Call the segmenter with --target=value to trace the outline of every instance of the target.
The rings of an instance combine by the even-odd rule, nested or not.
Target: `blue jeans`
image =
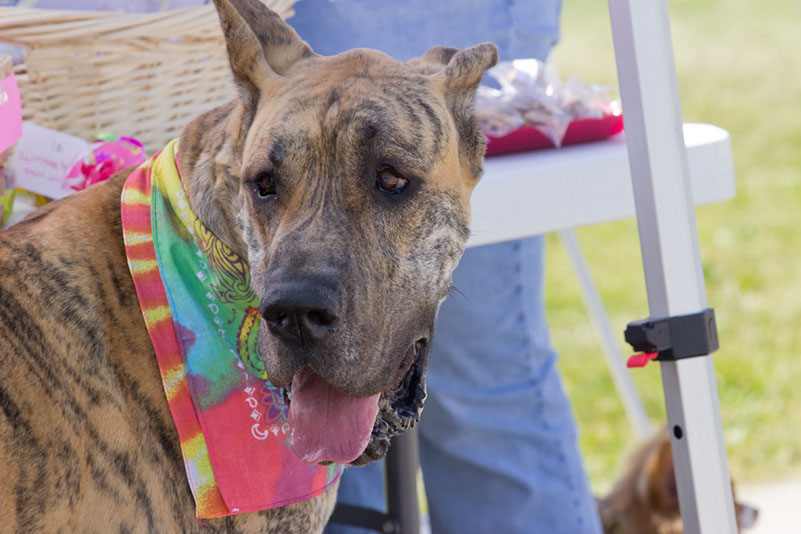
[[[431,349],[428,377],[428,400],[419,425],[421,461],[434,533],[598,534],[601,529],[578,449],[575,422],[555,366],[556,356],[550,345],[543,300],[544,239],[540,236],[467,250],[453,276],[457,291],[441,307]],[[327,55],[358,47],[376,48],[403,60],[421,55],[432,45],[464,47],[488,40],[498,45],[500,60],[522,57],[544,58],[558,39],[559,0],[410,0],[401,3],[376,0],[303,0],[295,4],[296,15],[289,21],[316,52]],[[338,501],[385,510],[383,461],[362,468],[348,468],[342,478]],[[365,530],[329,525],[326,534],[354,534]]]
[[[463,48],[486,41],[492,42],[498,46],[500,60],[530,57],[545,59],[559,36],[558,18],[562,0],[301,0],[294,5],[295,15],[288,21],[315,52],[325,55],[332,55],[354,48],[374,48],[403,61],[422,55],[426,50],[435,45]]]

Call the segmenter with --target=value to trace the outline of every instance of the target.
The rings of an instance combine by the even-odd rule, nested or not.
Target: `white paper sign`
[[[64,197],[73,192],[65,179],[75,159],[88,147],[88,143],[83,139],[37,125],[28,121],[24,121],[22,136],[17,143],[14,152],[7,165],[7,175],[14,186],[55,199]]]

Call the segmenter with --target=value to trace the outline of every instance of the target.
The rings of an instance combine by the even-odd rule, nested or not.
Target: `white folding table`
[[[633,217],[635,208],[625,135],[618,135],[608,140],[566,147],[556,150],[544,150],[486,158],[484,166],[484,173],[471,198],[472,215],[471,232],[468,246],[476,246],[592,224]],[[735,192],[734,174],[729,134],[721,128],[704,124],[686,124],[683,129],[689,159],[692,190],[696,204],[707,204],[731,198]]]

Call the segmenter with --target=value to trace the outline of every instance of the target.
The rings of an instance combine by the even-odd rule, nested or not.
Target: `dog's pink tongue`
[[[369,443],[377,412],[379,394],[369,397],[358,398],[346,396],[329,384],[318,374],[306,367],[295,375],[292,382],[289,421],[291,428],[290,446],[295,453],[308,464],[326,461],[341,463],[348,463],[359,457]]]

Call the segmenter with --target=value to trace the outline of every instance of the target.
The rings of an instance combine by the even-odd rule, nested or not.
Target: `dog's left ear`
[[[413,59],[407,62],[423,74],[430,75],[440,75],[444,82],[448,96],[455,98],[470,98],[480,82],[485,71],[497,63],[498,55],[497,47],[491,43],[486,42],[464,49],[440,46],[431,47],[423,56]]]
[[[432,48],[419,58],[413,59],[407,62],[421,73],[432,77],[443,93],[455,121],[459,135],[460,151],[470,167],[472,173],[476,179],[481,175],[483,158],[486,141],[479,129],[473,115],[473,107],[474,95],[485,71],[495,65],[498,59],[497,47],[491,43],[483,43],[464,49],[438,46]]]
[[[650,455],[641,474],[640,488],[642,496],[653,509],[665,517],[677,516],[680,512],[679,506],[677,485],[675,475],[670,441],[668,435],[660,441],[658,446]]]
[[[284,73],[297,61],[315,55],[311,48],[299,37],[297,33],[274,12],[268,8],[259,0],[213,0],[216,6],[227,48],[231,69],[246,109],[253,113],[262,93],[275,87]]]

